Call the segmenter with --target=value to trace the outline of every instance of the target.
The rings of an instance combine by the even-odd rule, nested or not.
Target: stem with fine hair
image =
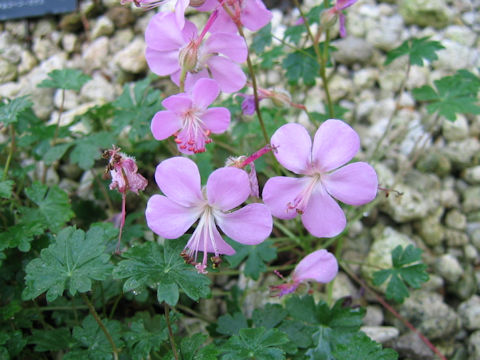
[[[11,142],[8,155],[4,169],[2,180],[5,180],[7,176],[12,157],[15,150],[15,130],[12,123],[9,126],[10,132]]]
[[[169,305],[165,302],[164,301],[164,306],[165,318],[168,329],[169,337],[171,346],[175,360],[179,359],[175,343],[169,315],[170,309]]]
[[[314,51],[318,62],[320,66],[319,74],[322,79],[323,87],[325,92],[327,103],[329,115],[332,119],[334,116],[334,111],[333,104],[330,93],[328,83],[328,79],[326,75],[326,66],[328,58],[329,34],[328,30],[326,30],[326,39],[324,43],[324,50],[322,55],[319,46],[318,37],[314,36],[312,32],[307,18],[300,6],[299,0],[293,0],[295,5],[298,9],[303,20],[308,36],[311,40],[313,44]]]
[[[100,318],[95,309],[93,305],[88,298],[84,293],[80,293],[81,296],[84,301],[88,307],[91,314],[94,318],[101,329],[104,333],[107,339],[111,345],[114,357],[114,360],[118,360],[118,350],[116,346],[112,337]]]

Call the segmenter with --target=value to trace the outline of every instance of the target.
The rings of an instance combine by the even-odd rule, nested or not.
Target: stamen
[[[308,185],[294,198],[293,202],[288,202],[286,205],[286,211],[295,210],[299,215],[303,214],[313,192],[317,184],[320,180],[320,174],[314,174],[311,179]]]

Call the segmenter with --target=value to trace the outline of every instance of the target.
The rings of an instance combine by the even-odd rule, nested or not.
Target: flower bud
[[[282,106],[289,105],[292,103],[290,94],[288,93],[284,90],[272,90],[271,93],[270,97],[273,102],[276,106]]]
[[[330,9],[322,11],[321,15],[320,16],[320,26],[324,29],[330,28],[334,26],[336,22],[338,17],[334,7]]]
[[[180,50],[179,55],[179,62],[183,71],[187,72],[194,71],[197,65],[198,59],[198,48],[197,44],[193,41],[189,42],[184,48]]]

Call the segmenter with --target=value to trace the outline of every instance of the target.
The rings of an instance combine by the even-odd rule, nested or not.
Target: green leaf
[[[278,304],[266,304],[263,309],[255,309],[252,315],[253,324],[257,327],[264,327],[268,329],[276,326],[287,316],[287,312]]]
[[[0,197],[3,198],[10,199],[12,195],[13,188],[14,182],[13,180],[3,180],[5,181],[0,181]]]
[[[130,349],[133,359],[138,360],[147,359],[152,351],[158,351],[162,345],[168,338],[168,330],[164,316],[156,315],[152,317],[146,312],[138,312],[135,316],[129,323],[129,330],[124,333],[123,337],[125,340],[127,345]]]
[[[435,89],[426,85],[419,88],[413,89],[412,94],[417,101],[424,101],[428,102],[427,109],[430,114],[437,112],[446,118],[451,121],[455,121],[457,113],[461,113],[480,114],[480,107],[478,104],[477,94],[480,89],[480,79],[470,72],[466,70],[462,70],[451,76],[444,77],[434,81]]]
[[[113,358],[112,353],[112,347],[105,334],[91,315],[88,315],[82,322],[82,326],[76,326],[73,331],[73,336],[78,342],[77,348],[65,355],[63,359],[67,360],[78,359],[101,360],[110,360]],[[101,319],[105,326],[117,348],[121,348],[123,344],[121,337],[121,325],[118,321],[105,319]]]
[[[429,277],[425,270],[426,270],[426,264],[419,264],[407,265],[421,261],[421,249],[416,248],[412,245],[408,245],[404,250],[400,245],[392,250],[392,268],[380,270],[373,274],[373,284],[378,287],[390,278],[389,282],[386,289],[386,295],[387,299],[392,299],[399,303],[403,302],[405,298],[409,296],[409,292],[406,284],[414,288],[419,288],[423,282],[428,281]]]
[[[189,337],[183,338],[180,345],[180,350],[183,360],[217,360],[219,352],[214,344],[210,344],[206,346],[203,346],[208,337],[205,334],[197,333]]]
[[[392,349],[383,349],[380,344],[375,342],[363,333],[358,333],[346,344],[338,344],[334,351],[335,359],[350,360],[366,359],[371,360],[398,360],[398,354]]]
[[[151,120],[155,113],[161,109],[161,97],[159,91],[150,86],[151,80],[147,78],[134,84],[128,84],[124,85],[123,93],[112,103],[115,107],[113,124],[114,132],[117,136],[129,126],[128,137],[131,140],[138,140],[138,138],[143,138],[150,133],[150,128]]]
[[[397,58],[405,55],[409,55],[409,61],[411,65],[416,65],[423,66],[425,60],[430,61],[430,62],[438,59],[436,52],[439,50],[444,49],[444,47],[440,42],[436,41],[430,41],[429,37],[415,38],[404,41],[400,46],[388,52],[385,65],[389,64]]]
[[[285,351],[278,347],[289,342],[288,336],[276,329],[266,329],[262,327],[259,328],[255,328],[241,329],[238,335],[233,336],[220,348],[220,352],[225,354],[221,359],[230,360],[246,359],[265,360],[278,360],[285,359]]]
[[[49,187],[38,182],[34,182],[31,187],[25,189],[25,195],[39,207],[37,208],[22,208],[21,211],[24,217],[22,220],[21,224],[36,223],[43,224],[43,228],[47,228],[54,233],[58,232],[62,226],[74,216],[67,193],[61,189],[56,185]]]
[[[319,71],[319,65],[316,60],[313,46],[300,51],[294,51],[286,56],[282,64],[286,71],[286,78],[290,84],[298,84],[299,79],[303,79],[304,85],[311,86],[315,85],[315,79]]]
[[[81,71],[77,69],[59,69],[51,71],[48,75],[50,77],[42,81],[37,87],[42,88],[52,88],[68,90],[80,91],[83,85],[92,78]]]
[[[305,25],[294,25],[296,26],[291,26],[286,29],[284,34],[284,38],[285,40],[289,40],[295,44],[298,45],[303,35],[306,31],[306,29]]]
[[[27,265],[25,278],[26,286],[22,294],[24,300],[33,299],[46,291],[47,301],[51,302],[61,295],[66,288],[73,296],[78,292],[86,292],[92,289],[92,280],[104,280],[110,276],[112,267],[109,262],[110,256],[104,252],[105,248],[104,233],[100,227],[91,228],[86,234],[81,230],[70,227],[62,230],[56,238],[54,243],[41,251],[40,257],[33,260]]]
[[[292,343],[294,343],[297,347],[304,348],[310,347],[312,344],[312,336],[315,331],[313,327],[307,325],[300,321],[292,320],[285,320],[279,325],[278,329],[286,334]]]
[[[238,266],[246,258],[245,270],[244,271],[245,275],[255,280],[258,280],[260,274],[268,270],[265,264],[276,258],[276,249],[270,239],[257,245],[245,245],[232,241],[228,241],[236,251],[235,255],[226,256],[228,263],[234,268]]]
[[[232,315],[228,314],[222,315],[224,316],[219,317],[217,324],[217,332],[226,335],[232,335],[237,334],[240,330],[244,328],[248,328],[248,324],[246,319],[242,313],[237,312]]]
[[[123,288],[125,293],[126,292],[146,286],[152,287],[157,289],[157,298],[170,301],[172,306],[176,296],[170,295],[166,297],[165,290],[165,286],[170,287],[174,284],[183,290],[187,296],[196,301],[202,297],[207,297],[210,292],[210,282],[209,278],[202,274],[197,273],[191,265],[186,264],[180,254],[186,243],[180,240],[167,240],[163,246],[153,242],[149,242],[136,247],[133,247],[121,255],[125,259],[120,261],[114,272],[114,277],[118,279],[127,279],[124,284]]]
[[[50,165],[56,161],[62,158],[66,151],[74,144],[70,143],[64,143],[62,144],[58,144],[54,146],[49,148],[43,157],[45,164]]]
[[[270,46],[272,42],[271,25],[271,23],[269,23],[261,29],[254,35],[253,40],[251,46],[251,48],[255,53],[260,54],[265,50],[265,47]]]
[[[283,54],[283,47],[281,46],[274,46],[272,49],[262,53],[261,58],[260,67],[264,69],[272,69],[275,64],[280,63],[279,59]]]
[[[30,101],[28,96],[22,96],[24,97],[19,97],[9,101],[6,105],[0,106],[0,122],[2,122],[6,125],[16,122],[20,113],[29,108],[33,106],[33,103]]]
[[[29,343],[35,344],[35,352],[56,351],[65,350],[71,348],[75,343],[69,329],[65,328],[57,328],[59,329],[47,330],[40,330],[32,329],[32,336],[29,340]]]
[[[79,165],[82,169],[87,170],[93,167],[95,160],[100,159],[102,154],[100,150],[103,148],[110,148],[115,141],[113,134],[106,132],[98,132],[81,138],[75,141],[75,146],[70,155],[70,161]]]
[[[157,299],[160,303],[164,301],[168,304],[174,307],[177,303],[179,298],[179,291],[178,287],[176,283],[160,283],[157,288]]]

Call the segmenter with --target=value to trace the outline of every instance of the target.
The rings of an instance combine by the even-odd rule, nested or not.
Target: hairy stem
[[[175,343],[169,315],[170,309],[169,305],[165,302],[164,301],[164,305],[165,319],[167,324],[169,335],[170,342],[173,353],[175,360],[179,359]]]
[[[4,169],[2,180],[6,179],[13,154],[15,151],[15,130],[12,123],[9,126],[10,132],[11,142],[8,155]]]
[[[342,268],[356,283],[364,288],[372,294],[373,294],[377,301],[383,306],[393,315],[398,319],[407,327],[413,332],[417,334],[422,341],[426,344],[428,348],[434,352],[439,358],[443,360],[447,360],[445,356],[417,329],[406,319],[401,315],[379,295],[376,291],[371,288],[362,280],[343,262],[338,262]]]
[[[81,296],[84,301],[87,305],[91,314],[94,318],[101,329],[104,333],[107,339],[111,345],[114,357],[114,360],[118,360],[118,350],[114,342],[112,337],[97,313],[93,305],[88,298],[84,293],[80,293]]]

